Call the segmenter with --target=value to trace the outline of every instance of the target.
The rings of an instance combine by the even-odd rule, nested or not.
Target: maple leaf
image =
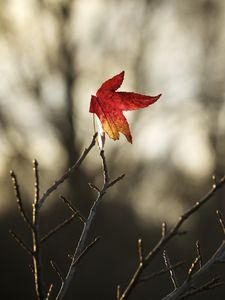
[[[92,95],[91,99],[89,113],[95,113],[99,119],[101,123],[103,131],[107,133],[110,138],[114,140],[119,140],[119,133],[124,134],[129,142],[132,143],[132,138],[128,122],[123,114],[123,111],[135,110],[146,107],[152,104],[158,100],[161,95],[155,96],[148,96],[132,92],[121,92],[123,91],[115,92],[121,85],[124,79],[124,70],[110,79],[104,82],[97,92],[95,96]]]

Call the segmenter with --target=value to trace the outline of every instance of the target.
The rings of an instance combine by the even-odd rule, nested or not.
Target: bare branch
[[[9,232],[10,234],[17,243],[30,255],[33,256],[32,250],[28,247],[30,246],[27,246],[17,234],[11,230],[9,230]]]
[[[41,238],[40,242],[42,243],[44,242],[55,234],[62,229],[68,224],[72,222],[77,216],[78,215],[74,214],[72,216],[68,218],[53,229],[48,232],[43,238]]]
[[[27,224],[29,228],[32,228],[32,224],[23,207],[22,199],[21,196],[19,186],[16,175],[15,174],[13,171],[10,171],[10,175],[12,180],[13,186],[13,187],[15,194],[17,202],[18,209],[20,214],[23,219]]]
[[[225,182],[225,176],[223,176],[211,189],[201,200],[197,202],[181,216],[177,222],[172,229],[168,232],[166,234],[163,238],[163,235],[158,242],[152,250],[150,250],[148,254],[144,258],[142,266],[138,265],[131,278],[129,282],[120,297],[120,300],[124,300],[127,299],[137,284],[141,275],[144,270],[149,264],[153,259],[171,239],[175,236],[179,234],[179,230],[182,224],[196,212],[206,203],[209,201],[216,192],[224,186]]]
[[[178,282],[174,271],[170,262],[170,260],[168,254],[166,250],[163,251],[163,255],[165,266],[169,269],[171,270],[169,271],[171,280],[175,289],[177,289],[178,285]]]
[[[99,204],[101,200],[109,188],[112,186],[124,177],[124,175],[121,176],[112,181],[110,181],[105,157],[104,152],[102,149],[100,152],[100,156],[102,160],[102,165],[104,182],[103,183],[102,189],[98,191],[98,193],[97,197],[92,206],[89,212],[88,218],[84,224],[83,230],[75,250],[71,264],[67,273],[66,278],[63,284],[62,284],[57,296],[56,299],[59,300],[63,299],[71,281],[74,275],[77,263],[86,252],[90,248],[95,244],[97,240],[92,242],[92,243],[87,246],[85,246],[91,226],[96,215],[96,212]]]
[[[79,167],[90,151],[94,146],[96,142],[97,133],[95,133],[92,138],[92,140],[87,149],[86,147],[79,159],[75,162],[73,166],[68,169],[64,174],[51,185],[41,197],[39,203],[39,208],[41,208],[45,201],[59,186],[60,185],[71,175],[73,171]]]
[[[84,223],[86,222],[86,220],[81,214],[78,209],[75,208],[69,200],[64,197],[65,196],[60,195],[61,200],[63,200],[63,201],[73,213],[75,215]]]
[[[171,300],[180,299],[181,296],[183,296],[190,291],[190,287],[191,287],[195,286],[202,275],[211,270],[212,267],[216,264],[225,261],[225,240],[224,240],[216,251],[208,261],[196,272],[189,277],[179,288],[163,298],[162,300]],[[197,261],[195,265],[197,265]]]

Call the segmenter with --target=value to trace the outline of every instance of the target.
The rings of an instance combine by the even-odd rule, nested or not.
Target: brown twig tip
[[[39,182],[39,175],[38,162],[35,158],[33,161],[34,180],[34,204],[37,204],[39,200],[40,196],[39,195],[40,191]]]
[[[214,190],[217,186],[217,182],[216,177],[213,173],[212,178],[212,183],[213,181],[212,187]]]
[[[161,235],[163,239],[166,235],[167,230],[167,226],[166,222],[163,222],[161,226]]]
[[[144,256],[143,253],[143,243],[142,239],[138,239],[138,248],[139,262],[142,263],[143,263]]]
[[[117,285],[116,296],[117,300],[121,299],[120,298],[120,285]]]
[[[38,168],[38,163],[37,159],[33,159],[33,166],[34,168]]]
[[[218,210],[217,209],[216,213],[218,217],[220,224],[224,234],[225,234],[225,222],[221,212]]]
[[[125,174],[123,174],[119,176],[118,177],[107,184],[106,188],[108,188],[112,186],[121,180],[125,177]]]

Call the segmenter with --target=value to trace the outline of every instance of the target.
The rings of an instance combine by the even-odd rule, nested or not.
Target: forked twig
[[[153,249],[149,251],[147,255],[144,258],[142,265],[138,264],[138,265],[126,287],[120,296],[119,300],[123,300],[127,299],[136,286],[143,272],[152,260],[162,249],[173,237],[179,234],[179,230],[182,224],[191,216],[197,211],[206,203],[209,201],[216,192],[224,186],[225,182],[225,176],[223,176],[215,185],[215,182],[213,186],[211,189],[201,200],[197,202],[181,216],[180,217],[176,224],[172,227],[172,229],[165,234],[162,234],[161,238],[160,239]]]
[[[81,214],[78,209],[77,209],[73,206],[71,202],[62,195],[60,195],[60,197],[62,200],[68,207],[73,213],[76,216],[84,223],[86,222],[86,220]]]
[[[71,281],[74,276],[75,271],[77,263],[80,259],[87,251],[90,247],[90,246],[94,245],[96,241],[92,244],[85,246],[91,226],[95,217],[98,206],[101,200],[109,188],[112,186],[124,177],[124,175],[118,177],[114,180],[111,181],[109,177],[107,165],[104,153],[103,149],[102,151],[101,149],[100,154],[102,161],[102,165],[104,181],[101,189],[96,189],[97,193],[98,193],[97,197],[92,206],[89,212],[88,218],[84,224],[83,230],[80,237],[79,241],[77,245],[68,271],[65,280],[62,284],[57,296],[56,299],[59,300],[63,299],[66,293]]]
[[[151,280],[152,279],[162,275],[169,272],[172,268],[174,270],[179,267],[185,264],[183,263],[185,262],[180,262],[176,263],[172,265],[168,268],[164,268],[159,271],[153,273],[144,277],[141,277],[139,281],[139,283],[140,283]]]
[[[70,176],[75,169],[79,167],[88,154],[95,144],[97,133],[95,133],[92,138],[92,140],[88,148],[86,148],[80,157],[72,167],[67,170],[63,175],[50,186],[44,194],[40,198],[40,188],[39,175],[38,164],[37,160],[33,160],[34,182],[34,197],[32,205],[32,220],[30,220],[25,211],[23,207],[22,200],[16,175],[12,170],[10,173],[13,184],[13,188],[15,193],[19,212],[22,217],[27,224],[31,231],[32,235],[32,251],[14,232],[10,232],[14,239],[18,242],[20,246],[24,249],[32,256],[33,260],[33,271],[36,294],[38,299],[48,299],[50,295],[52,289],[52,285],[50,285],[47,294],[44,290],[41,259],[41,242],[46,240],[61,229],[67,224],[71,222],[76,216],[80,218],[85,223],[85,219],[78,213],[80,212],[74,210],[67,200],[66,201],[64,197],[64,202],[73,210],[74,214],[69,218],[52,230],[45,236],[41,240],[40,236],[39,225],[39,220],[40,210],[45,201],[50,195],[61,184]]]
[[[225,240],[224,240],[216,251],[212,256],[198,271],[193,274],[193,271],[189,271],[188,277],[180,287],[168,295],[163,298],[162,300],[172,300],[179,299],[183,296],[190,291],[191,287],[195,286],[202,275],[211,270],[212,266],[213,266],[218,263],[224,262],[225,260]],[[198,262],[196,261],[195,265],[192,269],[194,269]],[[190,277],[190,273],[192,273],[191,275]]]
[[[58,179],[47,189],[41,197],[39,203],[39,208],[40,206],[41,208],[45,201],[52,193],[54,191],[71,175],[73,171],[79,167],[86,157],[90,151],[94,146],[96,142],[97,133],[95,133],[92,138],[92,140],[89,146],[84,150],[79,159],[75,162],[73,166],[71,167]]]

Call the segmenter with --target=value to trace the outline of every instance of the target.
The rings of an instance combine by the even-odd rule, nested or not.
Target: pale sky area
[[[119,174],[127,170],[120,171],[120,166],[126,166],[130,161],[137,162],[141,159],[149,169],[141,183],[130,194],[130,204],[138,215],[148,223],[151,214],[151,221],[157,222],[164,217],[166,211],[174,204],[167,221],[172,223],[183,210],[184,206],[179,196],[171,194],[166,199],[161,187],[168,177],[163,175],[162,164],[156,165],[160,161],[165,161],[179,172],[197,184],[209,179],[215,170],[215,154],[209,139],[212,116],[202,100],[201,87],[208,82],[203,80],[203,73],[208,71],[203,69],[204,38],[199,36],[202,29],[197,13],[193,18],[193,22],[188,19],[192,11],[174,1],[163,1],[149,8],[150,18],[143,5],[144,1],[117,1],[92,0],[78,0],[75,7],[74,18],[70,24],[71,44],[76,46],[75,64],[77,75],[76,86],[74,90],[74,106],[76,113],[75,121],[79,143],[84,147],[89,143],[93,132],[92,117],[88,112],[90,96],[96,93],[102,82],[125,69],[125,80],[120,90],[137,92],[149,95],[156,95],[162,92],[162,97],[156,104],[139,112],[125,113],[130,123],[134,141],[133,145],[128,144],[123,135],[118,142],[106,140],[106,153],[116,153],[114,164],[118,164]],[[57,36],[54,19],[47,13],[39,17],[40,12],[32,0],[20,1],[12,0],[8,5],[5,17],[11,20],[14,34],[0,37],[0,106],[12,121],[12,125],[8,127],[8,134],[20,150],[25,146],[29,159],[36,157],[51,173],[53,165],[58,164],[58,169],[63,171],[64,163],[63,157],[64,150],[54,134],[54,129],[49,126],[38,101],[34,101],[34,95],[24,87],[24,82],[40,77],[42,81],[40,93],[44,102],[52,112],[59,114],[64,105],[65,88],[61,74],[48,66],[46,62],[48,57],[53,61],[57,60],[56,54]],[[216,42],[218,46],[217,56],[219,61],[209,61],[209,65],[214,67],[212,76],[215,83],[224,81],[225,67],[220,64],[225,61],[224,48],[225,36],[221,32]],[[4,176],[12,158],[10,141],[4,135],[0,142],[0,175]],[[220,100],[222,104],[215,124],[219,135],[225,132],[224,103],[224,90],[221,89]],[[84,166],[91,172],[100,166],[94,156],[90,156]],[[221,10],[220,19],[222,28],[225,24],[223,1],[218,1]],[[2,202],[0,210],[7,207]],[[46,44],[49,51],[46,55]],[[20,78],[22,72],[25,78]],[[200,5],[201,1],[195,1]],[[186,20],[182,20],[184,14]],[[196,30],[197,25],[201,28]],[[17,45],[14,49],[13,44]]]

